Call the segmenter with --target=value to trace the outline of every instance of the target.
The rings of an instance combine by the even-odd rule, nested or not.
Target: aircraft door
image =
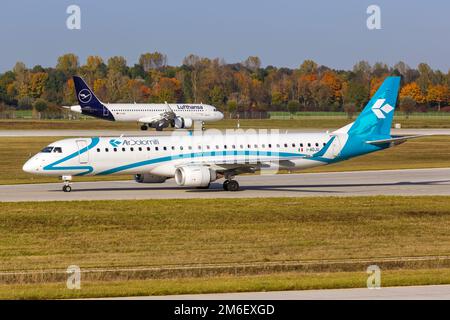
[[[87,150],[88,144],[87,140],[77,140],[76,142],[78,149],[78,155],[79,163],[81,164],[85,164],[89,162],[89,151]]]

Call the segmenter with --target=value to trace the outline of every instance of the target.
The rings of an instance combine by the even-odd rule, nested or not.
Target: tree
[[[45,100],[41,99],[39,99],[35,101],[34,105],[33,105],[35,110],[37,111],[39,115],[39,119],[41,118],[41,114],[48,109],[48,104]]]
[[[261,65],[261,61],[259,57],[255,56],[249,56],[243,63],[244,66],[249,69],[253,72],[255,72],[259,69]]]
[[[166,102],[171,103],[178,102],[182,99],[182,95],[181,84],[177,79],[171,78],[162,77],[154,87],[153,90],[153,95],[156,101],[160,103]]]
[[[356,107],[357,109],[361,109],[363,105],[367,102],[369,93],[368,90],[367,86],[359,82],[354,81],[350,81],[347,88],[346,92],[345,101],[348,103],[353,103]]]
[[[41,97],[44,91],[48,78],[48,74],[44,72],[39,72],[37,73],[32,73],[30,77],[30,83],[29,92],[30,96],[34,98],[38,98]]]
[[[415,110],[416,106],[416,102],[412,97],[406,96],[400,100],[400,110],[405,113],[407,119],[408,119],[410,114]]]
[[[290,118],[293,119],[293,115],[298,111],[299,111],[300,103],[296,100],[290,100],[287,105],[288,112],[290,113]]]
[[[77,56],[74,54],[70,53],[59,57],[57,62],[56,69],[59,70],[63,71],[66,75],[70,76],[75,74],[76,73],[79,66],[79,60]]]
[[[226,97],[224,92],[222,88],[219,86],[214,86],[214,87],[210,92],[210,100],[213,105],[217,107],[222,108],[225,102]]]
[[[430,103],[436,103],[438,106],[438,111],[440,111],[442,103],[448,102],[450,100],[450,96],[449,87],[445,85],[434,85],[436,86],[431,85],[428,89],[427,100]]]
[[[125,75],[127,71],[127,64],[126,59],[122,56],[114,56],[110,58],[109,58],[107,62],[108,71],[112,71]]]
[[[315,74],[317,71],[318,66],[317,63],[312,60],[304,60],[299,69],[299,73],[302,75],[309,74]]]
[[[166,65],[167,61],[167,57],[166,55],[159,52],[154,52],[152,53],[146,53],[141,55],[139,59],[139,63],[143,68],[145,72],[147,72],[151,69],[158,69]]]
[[[418,84],[416,82],[412,82],[403,86],[400,92],[400,99],[404,98],[405,97],[409,97],[413,99],[418,104],[422,104],[426,102],[426,98]]]

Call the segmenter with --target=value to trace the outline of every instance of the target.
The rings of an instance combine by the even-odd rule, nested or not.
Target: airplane
[[[191,128],[195,122],[201,122],[204,130],[204,123],[218,121],[223,119],[224,115],[213,106],[205,104],[188,104],[184,103],[168,104],[167,102],[163,104],[127,104],[123,103],[107,104],[100,101],[82,78],[78,76],[73,77],[75,87],[76,95],[79,105],[69,106],[62,107],[74,112],[83,114],[110,121],[134,121],[141,124],[141,130],[147,130],[149,127],[161,131],[169,126],[179,129],[186,128]]]
[[[26,172],[35,174],[61,176],[64,182],[63,191],[71,192],[70,182],[73,176],[105,175],[132,174],[138,183],[161,183],[173,177],[177,185],[186,187],[209,188],[211,182],[224,178],[223,189],[229,191],[239,191],[239,183],[234,179],[238,174],[253,173],[266,169],[286,169],[293,171],[335,163],[395,146],[418,136],[392,136],[390,132],[400,84],[400,77],[388,77],[374,95],[354,122],[332,132],[306,133],[288,133],[258,132],[250,133],[240,132],[228,134],[212,134],[200,131],[196,134],[180,136],[101,137],[66,139],[52,143],[25,163],[22,169]]]

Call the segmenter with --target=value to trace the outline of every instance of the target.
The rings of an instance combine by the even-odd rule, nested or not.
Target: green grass
[[[450,167],[450,137],[441,136],[439,137],[429,137],[411,140],[399,146],[386,150],[339,163],[308,170],[303,172],[314,172],[360,170],[393,169],[420,168]],[[30,183],[55,182],[59,181],[57,177],[51,177],[39,176],[28,174],[22,171],[22,167],[26,160],[45,146],[53,142],[63,138],[53,137],[16,137],[6,138],[0,138],[0,166],[2,169],[0,172],[0,184]],[[132,179],[130,175],[125,176],[79,177],[75,181],[117,180],[126,179]]]
[[[383,257],[450,256],[450,197],[428,197],[281,198],[259,199],[104,201],[14,203],[0,203],[0,271],[65,269],[74,264],[83,268],[109,268],[149,266],[211,265],[241,263],[281,263],[290,261],[366,259],[375,261]],[[237,274],[220,271],[193,275],[179,270],[167,271],[162,278],[150,279],[143,277],[137,279],[118,273],[106,277],[108,281],[84,279],[82,290],[75,293],[64,289],[64,281],[47,281],[30,284],[20,280],[10,284],[0,281],[0,298],[62,298],[95,296],[275,290],[347,287],[363,287],[367,278],[364,265],[353,267],[350,272],[342,272],[342,267],[332,268],[324,272],[324,268],[312,269],[307,272],[285,272],[281,269],[254,270],[246,267]],[[450,268],[442,263],[429,267],[409,267],[398,264],[382,266],[383,285],[401,285],[450,283]]]
[[[137,123],[117,122],[112,122],[94,119],[84,120],[43,120],[16,119],[12,120],[0,120],[0,130],[20,130],[65,129],[92,130],[90,129],[103,130],[139,130],[139,126]],[[334,129],[344,126],[354,120],[339,116],[307,116],[294,119],[244,119],[240,120],[240,128],[253,128],[257,129],[262,128],[296,129],[309,128]],[[410,117],[408,120],[401,116],[394,119],[394,122],[400,122],[403,128],[450,128],[450,116],[446,117]],[[221,129],[232,128],[236,128],[237,120],[233,119],[225,119],[218,122],[206,124],[206,128],[216,128]]]
[[[450,253],[450,197],[382,197],[314,198],[225,199],[105,201],[0,203],[0,270],[65,268],[72,263],[84,267],[112,267],[257,262],[338,259],[358,259],[372,257],[384,257],[446,255]]]
[[[24,284],[18,284],[0,285],[0,299],[66,299],[106,297],[141,296],[158,295],[191,294],[233,292],[247,292],[293,290],[328,289],[366,287],[367,275],[364,269],[359,272],[312,273],[283,273],[270,275],[240,276],[235,277],[227,276],[204,278],[184,278],[117,281],[85,281],[81,278],[81,290],[70,290],[66,288],[64,280],[58,283]],[[418,270],[382,270],[381,279],[381,287],[411,285],[450,284],[450,269],[420,269]]]

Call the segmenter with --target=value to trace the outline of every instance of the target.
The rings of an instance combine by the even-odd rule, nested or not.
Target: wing
[[[138,122],[148,124],[155,123],[163,121],[164,122],[168,122],[172,121],[175,117],[176,116],[174,112],[169,108],[168,110],[154,116],[149,117],[145,117],[138,119]]]

